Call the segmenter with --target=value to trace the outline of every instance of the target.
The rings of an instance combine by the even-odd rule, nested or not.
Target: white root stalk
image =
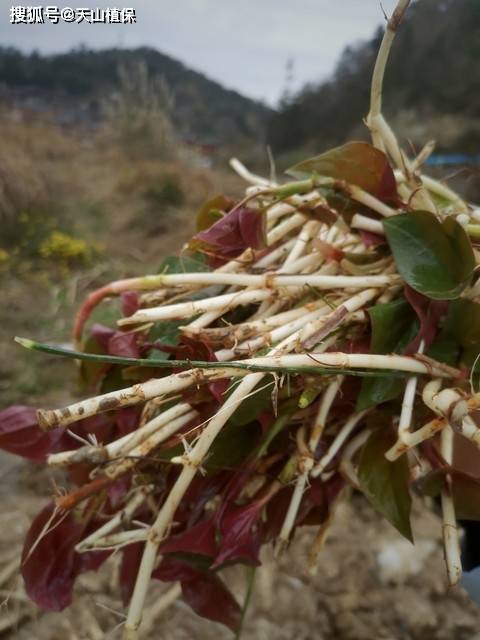
[[[230,349],[223,349],[215,352],[216,359],[220,362],[231,360],[244,355],[248,355],[263,347],[271,345],[285,338],[303,328],[305,324],[319,320],[329,314],[330,308],[324,304],[321,308],[305,314],[301,317],[274,329],[270,332],[252,339],[244,341],[234,348]],[[320,327],[323,322],[318,322]]]
[[[220,368],[206,370],[194,369],[170,375],[163,378],[149,380],[145,383],[137,384],[127,388],[111,392],[75,403],[63,409],[57,410],[39,410],[37,414],[39,425],[44,430],[49,430],[63,426],[67,426],[76,421],[104,412],[141,403],[165,395],[174,395],[194,384],[200,384],[206,381],[220,378],[225,376],[225,370]]]
[[[294,491],[287,510],[284,521],[276,542],[275,549],[275,555],[278,555],[285,548],[289,541],[291,532],[294,527],[297,515],[313,464],[313,459],[310,457],[302,457],[299,461],[299,467],[303,468],[296,480]]]
[[[228,368],[220,364],[210,369],[197,368],[157,379],[152,379],[144,383],[84,400],[59,410],[39,410],[38,415],[39,425],[45,430],[50,430],[105,411],[135,404],[157,397],[169,394],[174,394],[194,384],[201,384],[208,381],[224,377],[241,377],[249,375],[249,371],[243,367],[264,367],[271,371],[292,369],[305,367],[322,369],[326,368],[395,370],[418,374],[427,374],[445,378],[459,377],[459,372],[455,369],[434,361],[424,362],[408,356],[365,354],[351,354],[336,352],[321,354],[314,352],[294,355],[276,355],[231,361]],[[287,339],[290,346],[296,340],[296,334]],[[316,330],[316,324],[311,329]]]
[[[358,489],[360,488],[356,469],[352,461],[357,452],[365,443],[369,437],[370,433],[366,428],[350,440],[350,441],[345,448],[342,454],[340,464],[340,470],[352,486]]]
[[[460,556],[460,549],[458,531],[456,520],[455,509],[452,494],[452,480],[450,475],[445,476],[445,486],[441,493],[441,499],[443,526],[442,526],[447,573],[450,586],[456,585],[460,580],[462,573],[462,568]],[[441,432],[441,453],[447,463],[451,465],[453,458],[453,431],[449,425]]]
[[[418,374],[425,374],[445,378],[455,378],[459,376],[458,370],[434,361],[426,363],[409,356],[346,353],[334,352],[319,354],[314,352],[308,353],[291,355],[259,357],[239,361],[238,364],[265,366],[273,369],[277,368],[316,367],[351,369],[367,369],[390,370]]]
[[[192,410],[187,413],[172,421],[161,429],[154,431],[152,435],[140,443],[137,447],[133,448],[128,452],[128,456],[120,456],[120,459],[109,464],[104,470],[105,475],[113,479],[121,476],[134,467],[140,461],[144,459],[156,448],[198,417],[197,411]]]
[[[312,430],[308,446],[310,451],[314,456],[318,443],[320,440],[324,430],[329,412],[334,401],[339,391],[344,380],[344,376],[336,376],[327,388],[322,397],[319,408]]]
[[[85,550],[118,550],[124,547],[138,542],[142,542],[147,539],[148,529],[144,528],[140,529],[136,529],[114,533],[104,537],[98,538],[94,545],[89,549]]]
[[[408,379],[405,389],[397,432],[397,440],[391,449],[386,452],[385,457],[389,460],[395,459],[398,457],[397,452],[402,452],[405,442],[409,437],[416,391],[418,380],[417,376],[413,376]],[[419,346],[418,353],[422,354],[424,351],[424,341],[422,340]]]
[[[145,547],[129,609],[125,630],[125,638],[134,638],[141,621],[143,609],[150,579],[156,560],[158,546],[167,533],[173,519],[174,514],[209,450],[213,442],[238,405],[260,382],[266,374],[260,373],[248,374],[226,400],[220,412],[210,420],[194,445],[191,451],[183,456],[183,467],[178,478],[161,508],[151,528]],[[295,333],[281,343],[271,351],[272,357],[291,349],[295,342]]]
[[[76,462],[87,461],[97,464],[113,459],[120,455],[124,455],[150,436],[159,429],[192,409],[187,403],[180,403],[160,414],[135,431],[124,436],[104,446],[87,446],[79,449],[52,454],[48,457],[47,462],[50,466],[65,467]]]
[[[298,466],[300,473],[297,478],[294,491],[280,532],[278,538],[275,551],[277,556],[286,546],[290,538],[301,502],[314,462],[316,449],[322,435],[329,411],[343,381],[343,376],[337,376],[333,382],[329,385],[323,395],[317,415],[312,428],[310,438],[307,447],[303,441],[303,430],[300,434],[301,438],[298,447]]]
[[[374,233],[378,235],[384,235],[384,231],[383,226],[381,222],[360,214],[356,214],[352,217],[351,226],[353,228],[363,230]]]
[[[154,322],[191,317],[201,313],[216,312],[220,315],[231,309],[241,306],[260,303],[264,300],[272,297],[273,293],[271,290],[259,289],[229,293],[194,301],[182,302],[174,304],[143,309],[130,316],[117,321],[118,326],[126,326],[134,324],[143,323]]]
[[[148,276],[144,278],[156,278],[158,283],[164,286],[191,285],[201,285],[205,286],[216,285],[232,285],[245,287],[266,288],[297,287],[308,286],[323,289],[334,289],[380,287],[401,281],[398,275],[388,275],[366,276],[361,278],[349,276],[330,276],[314,274],[310,275],[278,275],[274,273],[260,274],[234,273],[206,272],[204,273],[191,273],[169,274],[154,276]],[[136,317],[134,313],[130,318]]]
[[[149,633],[153,630],[162,614],[181,596],[182,592],[181,583],[177,583],[172,586],[164,593],[155,599],[154,603],[145,609],[141,627],[140,629],[142,636],[147,637]]]
[[[123,509],[115,514],[110,520],[96,530],[91,534],[76,545],[75,550],[80,553],[86,552],[90,549],[95,547],[95,543],[100,539],[112,533],[119,526],[130,521],[137,510],[144,503],[148,496],[153,490],[153,484],[142,488],[134,495]]]
[[[368,412],[368,410],[364,410],[353,414],[339,431],[328,450],[325,454],[314,467],[311,473],[312,477],[318,477],[327,467],[338,452],[346,440],[358,424],[365,416]]]
[[[305,250],[307,245],[318,232],[320,227],[320,223],[316,221],[308,221],[304,226],[297,238],[293,247],[292,250],[283,264],[283,268],[284,268],[302,256]]]
[[[274,187],[277,185],[268,180],[249,171],[243,164],[243,163],[236,158],[231,158],[229,162],[232,169],[244,180],[248,183],[256,186],[265,187]]]

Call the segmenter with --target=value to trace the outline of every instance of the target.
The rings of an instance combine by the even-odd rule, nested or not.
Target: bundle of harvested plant
[[[455,585],[461,574],[456,518],[479,518],[480,482],[458,451],[458,442],[476,456],[480,438],[477,422],[480,394],[474,392],[474,364],[480,349],[480,287],[474,273],[480,257],[470,238],[479,238],[478,213],[446,186],[420,173],[432,144],[411,160],[400,148],[381,112],[381,88],[388,51],[409,0],[401,0],[387,27],[373,75],[371,109],[367,119],[374,143],[353,142],[301,163],[288,172],[295,180],[282,185],[251,174],[237,159],[230,164],[250,185],[240,203],[218,195],[198,212],[198,232],[178,258],[168,258],[159,274],[113,282],[90,294],[75,321],[76,352],[18,339],[27,348],[79,359],[84,381],[97,387],[99,394],[58,410],[38,411],[38,425],[31,410],[14,408],[2,413],[0,446],[69,471],[76,487],[50,504],[35,518],[25,544],[23,573],[29,595],[44,608],[61,609],[70,602],[74,580],[83,571],[98,567],[113,550],[122,553],[120,581],[125,604],[130,603],[125,637],[136,638],[150,579],[181,582],[183,597],[197,613],[237,629],[242,610],[218,575],[222,567],[236,563],[258,564],[261,544],[273,543],[279,554],[302,524],[316,525],[318,533],[309,558],[314,567],[338,503],[351,487],[359,489],[402,534],[412,540],[410,520],[411,492],[440,496],[448,578]],[[82,336],[91,313],[104,299],[121,296],[123,313],[114,329],[93,324],[86,342]]]

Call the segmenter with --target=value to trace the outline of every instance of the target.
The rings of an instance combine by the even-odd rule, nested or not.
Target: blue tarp
[[[480,166],[480,155],[475,156],[464,154],[434,154],[428,158],[425,164],[429,166],[463,166],[467,165]]]

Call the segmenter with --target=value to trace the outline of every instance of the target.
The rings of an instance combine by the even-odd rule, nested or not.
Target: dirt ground
[[[421,505],[416,505],[414,519],[415,547],[406,542],[358,496],[351,503],[340,506],[334,527],[320,558],[317,574],[311,577],[306,571],[306,553],[313,536],[312,530],[304,529],[277,565],[273,563],[270,551],[266,549],[264,566],[257,571],[251,605],[247,611],[242,640],[373,640],[480,640],[480,609],[471,603],[461,588],[447,591],[440,538],[440,526],[437,517]],[[0,636],[9,640],[120,640],[123,612],[115,585],[116,562],[109,561],[98,574],[85,574],[77,583],[75,604],[60,614],[43,613],[27,602],[16,570],[12,573],[29,520],[47,499],[50,479],[45,471],[3,454],[0,460],[1,477],[0,490],[0,596],[3,601],[0,611]],[[147,606],[147,627],[144,636],[145,640],[219,640],[233,638],[222,626],[199,619],[179,598],[159,615],[155,615],[155,605],[170,586],[153,583]],[[245,594],[245,577],[242,570],[234,569],[224,576],[241,603]]]

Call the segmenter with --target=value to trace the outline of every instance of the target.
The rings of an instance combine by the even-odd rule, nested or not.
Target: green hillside
[[[432,137],[437,139],[439,149],[478,153],[480,149],[480,0],[421,0],[412,5],[398,33],[387,70],[385,85],[385,112],[403,137],[419,144]],[[315,86],[307,86],[297,95],[282,104],[279,113],[272,118],[269,129],[269,139],[275,152],[289,152],[304,147],[319,150],[353,137],[366,136],[362,121],[368,110],[370,78],[382,33],[380,29],[371,40],[348,48],[344,51],[335,72],[329,81]]]
[[[151,48],[144,47],[136,49],[111,49],[96,51],[80,48],[64,54],[45,56],[35,53],[27,55],[13,48],[0,48],[0,85],[3,98],[19,104],[41,109],[43,105],[50,105],[57,110],[65,110],[65,120],[100,118],[102,101],[113,92],[118,84],[118,71],[122,66],[133,68],[141,62],[147,66],[150,77],[163,77],[174,97],[175,105],[173,112],[174,123],[182,137],[209,143],[220,144],[234,140],[262,136],[271,111],[265,106],[224,87],[201,74],[188,68],[178,61]]]

